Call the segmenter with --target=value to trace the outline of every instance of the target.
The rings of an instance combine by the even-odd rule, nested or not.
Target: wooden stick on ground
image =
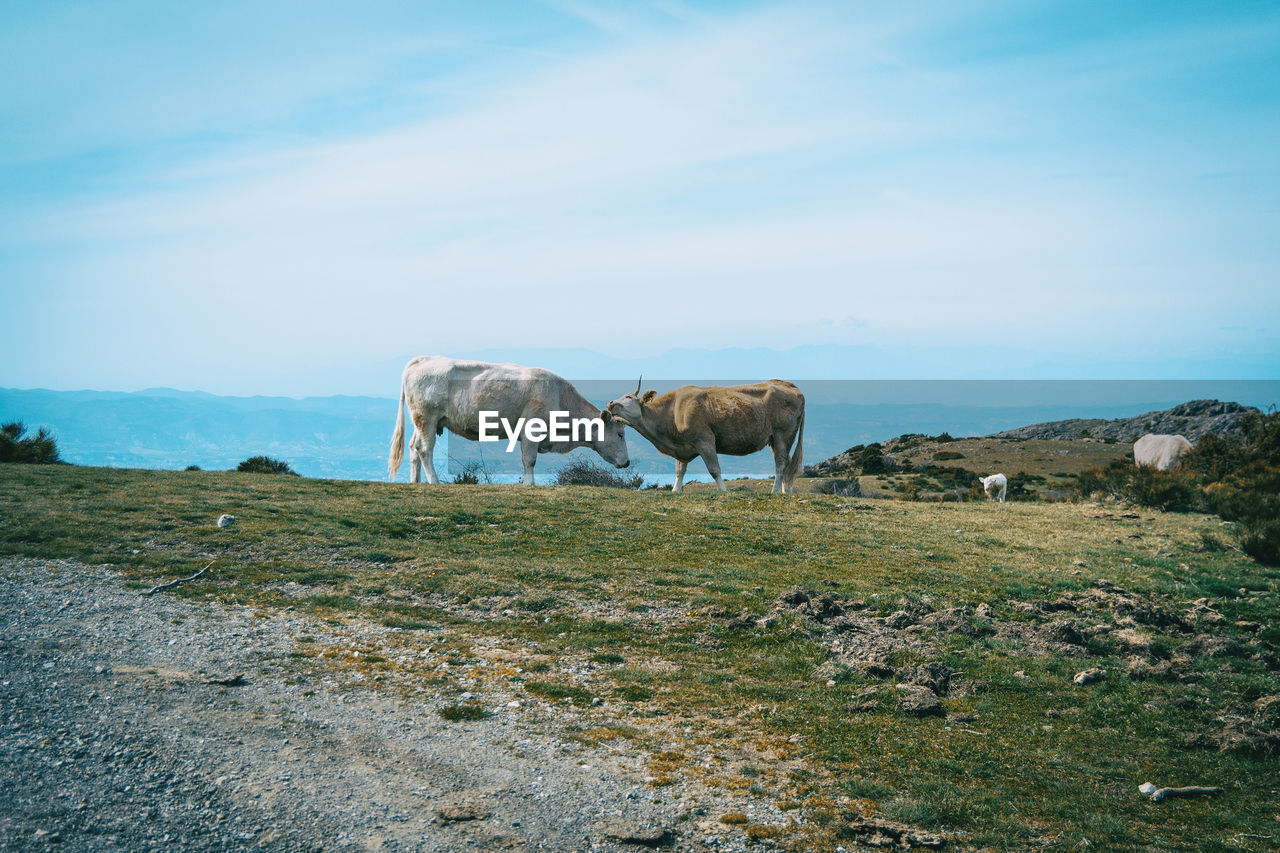
[[[1150,794],[1150,799],[1154,802],[1160,802],[1166,799],[1178,797],[1201,796],[1214,796],[1222,793],[1222,787],[1207,787],[1189,786],[1177,788],[1160,788]]]
[[[187,577],[182,578],[160,585],[154,587],[143,593],[143,596],[149,596],[159,591],[166,589],[197,579],[211,568],[216,561],[215,559],[199,571]]]

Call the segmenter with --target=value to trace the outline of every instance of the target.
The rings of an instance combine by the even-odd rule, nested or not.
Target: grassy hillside
[[[471,643],[502,647],[504,657],[466,670],[469,691],[497,680],[583,706],[583,740],[628,739],[650,755],[653,793],[687,775],[781,805],[797,822],[776,840],[801,849],[829,849],[858,835],[857,819],[877,814],[947,834],[963,849],[1109,849],[1262,850],[1275,848],[1275,706],[1258,700],[1280,692],[1276,621],[1280,576],[1228,548],[1217,518],[1082,504],[933,504],[733,492],[728,495],[513,486],[421,486],[312,480],[268,475],[0,465],[0,553],[110,563],[142,587],[193,573],[215,559],[210,573],[167,594],[269,607],[299,606],[338,621],[370,619],[401,628],[398,643],[453,648],[460,668],[479,663]],[[405,655],[372,652],[352,661],[319,660],[300,636],[296,656],[316,667],[363,666],[381,691],[461,693],[461,672],[419,672]],[[1222,786],[1221,797],[1153,804],[1136,791],[1143,783]],[[914,713],[903,706],[925,684],[941,697],[940,713]],[[1108,671],[1097,683],[1075,685],[1073,674],[1094,667]],[[213,523],[222,512],[238,515],[239,523],[221,530]],[[757,838],[778,831],[747,824]]]
[[[1029,481],[1023,484],[1032,495],[1054,499],[1062,498],[1081,472],[1131,455],[1132,448],[1129,444],[1088,439],[1062,440],[986,437],[943,440],[921,435],[905,435],[885,442],[880,447],[889,469],[878,473],[865,473],[859,459],[864,447],[860,445],[805,469],[813,478],[836,477],[858,478],[864,495],[875,497],[893,497],[908,493],[922,499],[939,498],[945,492],[958,493],[950,469],[960,469],[982,475],[998,472],[1005,473],[1011,480],[1019,474],[1028,475]],[[981,493],[976,487],[965,498],[981,498]]]
[[[886,449],[906,470],[901,473],[861,477],[864,495],[893,495],[907,482],[916,482],[927,495],[932,484],[929,480],[911,472],[929,466],[963,468],[981,475],[1002,472],[1011,478],[1019,474],[1027,474],[1037,478],[1026,487],[1037,496],[1055,497],[1073,484],[1081,472],[1132,454],[1132,445],[1091,440],[1010,439],[983,437],[943,442],[923,441],[918,444],[898,441],[886,443]]]
[[[1051,477],[1062,475],[1075,475],[1086,469],[1121,458],[1132,452],[1132,446],[1124,443],[1106,443],[1095,440],[1021,440],[984,437],[960,439],[949,442],[925,441],[910,447],[898,448],[891,443],[886,447],[901,461],[909,462],[915,467],[931,464],[960,466],[984,474],[1001,471],[1011,475],[1020,471]],[[938,458],[938,454],[960,454],[960,458],[950,455]]]

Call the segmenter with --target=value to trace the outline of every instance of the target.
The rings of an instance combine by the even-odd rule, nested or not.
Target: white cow
[[[1182,455],[1192,448],[1191,444],[1183,435],[1167,434],[1147,434],[1138,439],[1134,446],[1134,459],[1137,466],[1153,467],[1162,471],[1177,465]]]
[[[580,430],[571,441],[533,440],[522,434],[520,440],[525,485],[534,485],[533,471],[538,453],[566,453],[577,447],[589,447],[620,469],[630,466],[625,437],[625,425],[588,401],[564,378],[541,368],[455,359],[442,356],[427,356],[410,359],[403,372],[396,425],[390,447],[389,472],[393,481],[403,458],[405,409],[407,405],[414,427],[410,445],[411,482],[420,482],[421,468],[425,468],[428,483],[439,483],[433,462],[434,441],[445,429],[471,440],[479,440],[479,412],[494,411],[514,425],[519,418],[550,420],[550,412],[563,411],[572,419],[599,418],[604,421],[604,436],[599,438],[599,430]]]
[[[1006,498],[1007,484],[1007,477],[1002,473],[996,473],[989,476],[980,478],[984,491],[988,498],[1000,502],[1005,502]]]

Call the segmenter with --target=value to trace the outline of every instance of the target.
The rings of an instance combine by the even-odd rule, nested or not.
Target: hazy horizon
[[[713,350],[681,348],[646,358],[616,359],[587,349],[497,349],[455,354],[460,358],[511,362],[550,369],[574,381],[619,380],[649,376],[648,382],[705,384],[709,382],[749,382],[778,377],[797,382],[927,382],[1198,383],[1266,382],[1280,375],[1270,362],[1234,363],[1235,375],[1225,375],[1225,360],[1174,359],[1109,365],[1083,359],[1052,360],[1026,352],[990,350],[980,356],[971,351],[972,362],[957,361],[956,352],[934,349],[810,346],[785,351],[742,347]],[[265,396],[295,398],[337,396],[396,397],[399,377],[406,358],[336,365],[291,376],[216,379],[204,384],[125,384],[112,387],[90,387],[69,376],[58,382],[28,386],[0,383],[0,387],[29,390],[118,392],[131,393],[161,389],[235,397]]]
[[[178,469],[194,464],[213,470],[229,469],[247,457],[264,454],[284,459],[303,475],[378,481],[386,478],[386,455],[398,404],[396,397],[230,397],[162,389],[133,393],[94,391],[29,391],[0,388],[0,421],[21,420],[32,430],[47,426],[54,434],[66,460],[77,464]],[[1133,417],[1206,396],[1269,409],[1280,402],[1280,381],[1181,382],[1171,381],[849,381],[815,380],[800,383],[806,397],[806,457],[812,463],[857,445],[908,433],[978,435],[1060,419]],[[437,444],[437,464],[447,465],[450,458],[513,462],[506,454],[447,434]],[[671,475],[671,462],[633,432],[628,431],[634,470],[658,481]],[[727,476],[766,475],[773,469],[769,450],[747,456],[721,458]],[[634,379],[579,381],[578,389],[599,404],[632,389]],[[551,473],[574,459],[597,459],[586,450],[567,457],[547,456],[539,469]],[[645,387],[665,391],[683,380],[645,379]]]

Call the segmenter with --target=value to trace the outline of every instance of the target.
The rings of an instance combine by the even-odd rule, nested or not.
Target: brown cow
[[[640,394],[640,382],[635,392],[609,402],[605,409],[649,440],[660,452],[676,459],[676,480],[672,491],[681,492],[688,462],[700,456],[721,491],[725,491],[717,454],[746,455],[771,446],[775,461],[774,493],[791,493],[803,459],[804,396],[794,384],[776,379],[757,384],[736,386],[684,386],[658,397],[653,389]],[[794,450],[787,456],[794,441]]]

